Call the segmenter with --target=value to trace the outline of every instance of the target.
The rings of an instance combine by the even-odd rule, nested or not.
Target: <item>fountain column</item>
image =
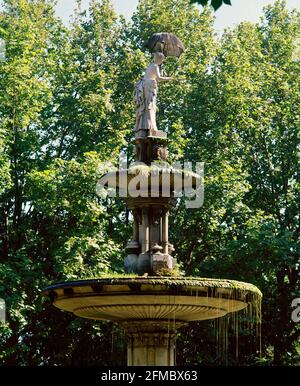
[[[169,243],[168,236],[168,223],[169,211],[167,208],[164,213],[162,219],[162,240],[163,252],[164,254],[168,254],[168,241]]]
[[[182,327],[186,323],[171,320],[159,321],[152,320],[142,321],[137,320],[135,321],[129,321],[119,323],[125,331],[127,340],[127,362],[128,366],[175,366],[175,346],[176,332],[178,328]]]
[[[142,247],[142,253],[147,253],[149,250],[149,234],[150,236],[149,227],[149,209],[147,208],[143,208],[142,211],[142,227],[143,231]]]
[[[133,219],[134,217],[133,226],[133,241],[138,242],[139,238],[139,220],[137,210],[133,211]]]

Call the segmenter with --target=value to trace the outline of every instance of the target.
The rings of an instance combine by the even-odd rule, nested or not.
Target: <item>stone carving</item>
[[[134,99],[136,110],[136,123],[135,130],[139,137],[146,137],[150,135],[154,135],[157,130],[156,118],[157,102],[158,82],[165,81],[169,81],[173,79],[172,77],[161,77],[159,66],[163,63],[165,57],[161,52],[156,52],[154,55],[154,62],[148,66],[143,77],[135,84]]]
[[[159,225],[163,210],[160,208],[153,208],[152,211],[152,224],[155,225]]]
[[[128,208],[133,212],[133,237],[126,246],[125,268],[127,272],[134,272],[142,275],[149,274],[154,275],[164,269],[171,271],[175,266],[175,260],[170,253],[174,250],[169,242],[168,227],[169,208],[174,205],[174,194],[165,197],[162,190],[162,175],[158,173],[155,179],[148,178],[148,193],[156,192],[151,196],[139,196],[126,199]],[[172,56],[180,57],[184,50],[182,42],[174,35],[170,33],[156,33],[144,44],[154,56],[154,61],[147,67],[143,76],[135,85],[134,96],[136,111],[135,138],[134,142],[136,162],[141,162],[151,167],[153,163],[158,161],[167,162],[168,154],[167,146],[168,142],[166,133],[157,128],[156,118],[158,86],[159,82],[173,80],[173,77],[165,77],[161,75],[160,68],[166,57]]]
[[[185,50],[184,46],[182,42],[178,37],[171,33],[163,32],[153,34],[144,44],[144,47],[149,49],[151,53],[152,52],[160,52],[167,56],[174,56],[179,58]]]
[[[153,159],[165,161],[167,161],[169,153],[166,147],[161,145],[162,144],[157,144],[153,146]]]

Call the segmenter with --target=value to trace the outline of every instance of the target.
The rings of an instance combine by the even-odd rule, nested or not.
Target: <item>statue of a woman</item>
[[[161,52],[156,52],[154,55],[154,62],[148,66],[142,79],[136,83],[135,87],[134,98],[136,109],[136,123],[135,130],[138,137],[146,137],[149,135],[154,135],[157,130],[156,118],[158,82],[173,80],[173,77],[161,77],[159,66],[164,62],[165,57]]]

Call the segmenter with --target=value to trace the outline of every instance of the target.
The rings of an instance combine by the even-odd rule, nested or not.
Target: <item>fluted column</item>
[[[143,232],[142,241],[142,253],[148,252],[149,250],[149,209],[147,208],[143,208],[142,211],[142,234]]]
[[[169,212],[170,211],[166,210],[162,218],[162,242],[163,252],[164,254],[168,254],[168,225],[169,227],[168,222]]]
[[[133,213],[134,220],[133,223],[133,240],[138,242],[139,240],[139,220],[137,210],[134,210]]]
[[[175,344],[176,330],[185,324],[184,322],[177,322],[173,320],[142,321],[134,321],[120,322],[125,331],[127,339],[127,362],[128,366],[175,366]]]

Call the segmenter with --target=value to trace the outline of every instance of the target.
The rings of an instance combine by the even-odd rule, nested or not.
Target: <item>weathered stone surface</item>
[[[138,255],[134,254],[128,254],[125,259],[124,262],[124,266],[125,272],[129,273],[133,273],[137,271],[137,267]]]
[[[134,272],[140,275],[142,275],[146,273],[150,275],[152,271],[151,266],[151,262],[149,253],[145,252],[143,253],[139,254],[137,262],[137,270]]]
[[[165,134],[157,129],[156,117],[157,103],[158,83],[162,81],[168,81],[173,79],[169,77],[162,77],[160,73],[160,66],[163,62],[165,58],[164,54],[156,52],[158,53],[154,53],[154,62],[147,67],[143,76],[135,85],[134,96],[134,100],[136,108],[136,124],[135,126],[136,138],[145,138],[149,136],[165,136]]]
[[[176,330],[184,325],[184,322],[163,321],[158,322],[149,320],[144,322],[138,321],[127,321],[119,323],[125,331],[127,340],[127,360],[128,366],[175,366],[175,348]]]
[[[170,255],[157,252],[151,256],[152,260],[152,271],[155,273],[159,272],[160,270],[164,270],[164,269],[168,270],[172,270],[173,268],[173,259]]]
[[[131,277],[133,278],[95,279],[60,284],[49,287],[44,293],[52,296],[56,307],[73,313],[79,316],[93,319],[117,321],[135,319],[171,319],[184,321],[201,320],[209,319],[225,315],[226,313],[238,311],[246,307],[250,303],[256,304],[261,297],[260,291],[253,285],[229,280],[197,279],[192,279],[181,277],[171,278],[149,277],[145,278]]]
[[[95,279],[64,283],[51,286],[44,291],[44,295],[49,295],[55,306],[65,311],[69,311],[80,317],[98,320],[110,320],[120,324],[125,329],[128,345],[128,365],[174,365],[175,359],[174,343],[176,330],[187,322],[195,320],[203,320],[215,318],[246,308],[250,302],[254,308],[259,306],[261,298],[261,292],[253,285],[229,280],[221,280],[178,277],[174,278],[142,277],[126,277],[128,278]]]

